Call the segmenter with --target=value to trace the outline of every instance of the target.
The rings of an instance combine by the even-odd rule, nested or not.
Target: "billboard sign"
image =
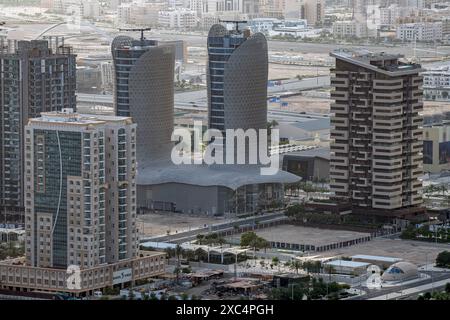
[[[130,268],[126,269],[125,269],[117,271],[113,273],[113,285],[123,283],[128,282],[132,280],[132,269]]]

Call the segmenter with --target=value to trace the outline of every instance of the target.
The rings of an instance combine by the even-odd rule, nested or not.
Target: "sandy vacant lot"
[[[159,213],[151,213],[143,215],[138,215],[137,220],[137,224],[140,235],[151,236],[166,234],[168,230],[172,233],[188,230],[193,228],[202,227],[206,224],[208,225],[225,221],[223,218],[217,217],[195,216],[170,212],[163,212]]]

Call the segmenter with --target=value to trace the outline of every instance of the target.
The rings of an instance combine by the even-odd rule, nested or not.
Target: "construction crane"
[[[141,34],[140,40],[143,42],[145,39],[144,35],[144,31],[149,31],[152,29],[150,28],[120,28],[119,31],[123,31],[138,32],[138,31],[142,33]]]
[[[242,23],[247,23],[247,21],[230,20],[220,20],[219,18],[219,22],[222,23],[231,23],[235,24],[235,31],[238,32],[239,32],[239,24]]]

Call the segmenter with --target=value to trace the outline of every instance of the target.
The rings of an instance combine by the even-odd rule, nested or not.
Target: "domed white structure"
[[[383,281],[403,281],[419,277],[418,276],[418,270],[417,266],[411,263],[402,261],[396,263],[392,265],[385,271],[381,277]]]

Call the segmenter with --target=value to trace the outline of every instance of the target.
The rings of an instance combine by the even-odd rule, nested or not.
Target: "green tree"
[[[196,238],[197,240],[197,244],[202,245],[203,243],[203,241],[205,237],[203,234],[197,234]]]
[[[181,300],[188,300],[189,299],[189,295],[186,293],[182,293],[180,296]]]
[[[150,300],[158,300],[158,299],[155,293],[153,292],[151,292],[150,295]]]
[[[273,257],[272,259],[272,263],[274,266],[278,266],[279,268],[280,261],[278,257]]]
[[[302,266],[302,262],[296,259],[294,259],[290,264],[290,268],[294,269],[296,272],[297,275],[298,273],[300,268],[301,270]]]
[[[294,204],[286,209],[286,216],[295,220],[301,219],[304,215],[306,213],[305,206],[302,204]]]
[[[436,266],[439,267],[446,268],[450,268],[450,252],[448,251],[444,251],[440,253],[439,253],[436,259]]]
[[[256,233],[252,231],[248,231],[250,232],[245,232],[241,235],[240,244],[241,247],[251,246],[251,244],[255,243],[258,237]]]

